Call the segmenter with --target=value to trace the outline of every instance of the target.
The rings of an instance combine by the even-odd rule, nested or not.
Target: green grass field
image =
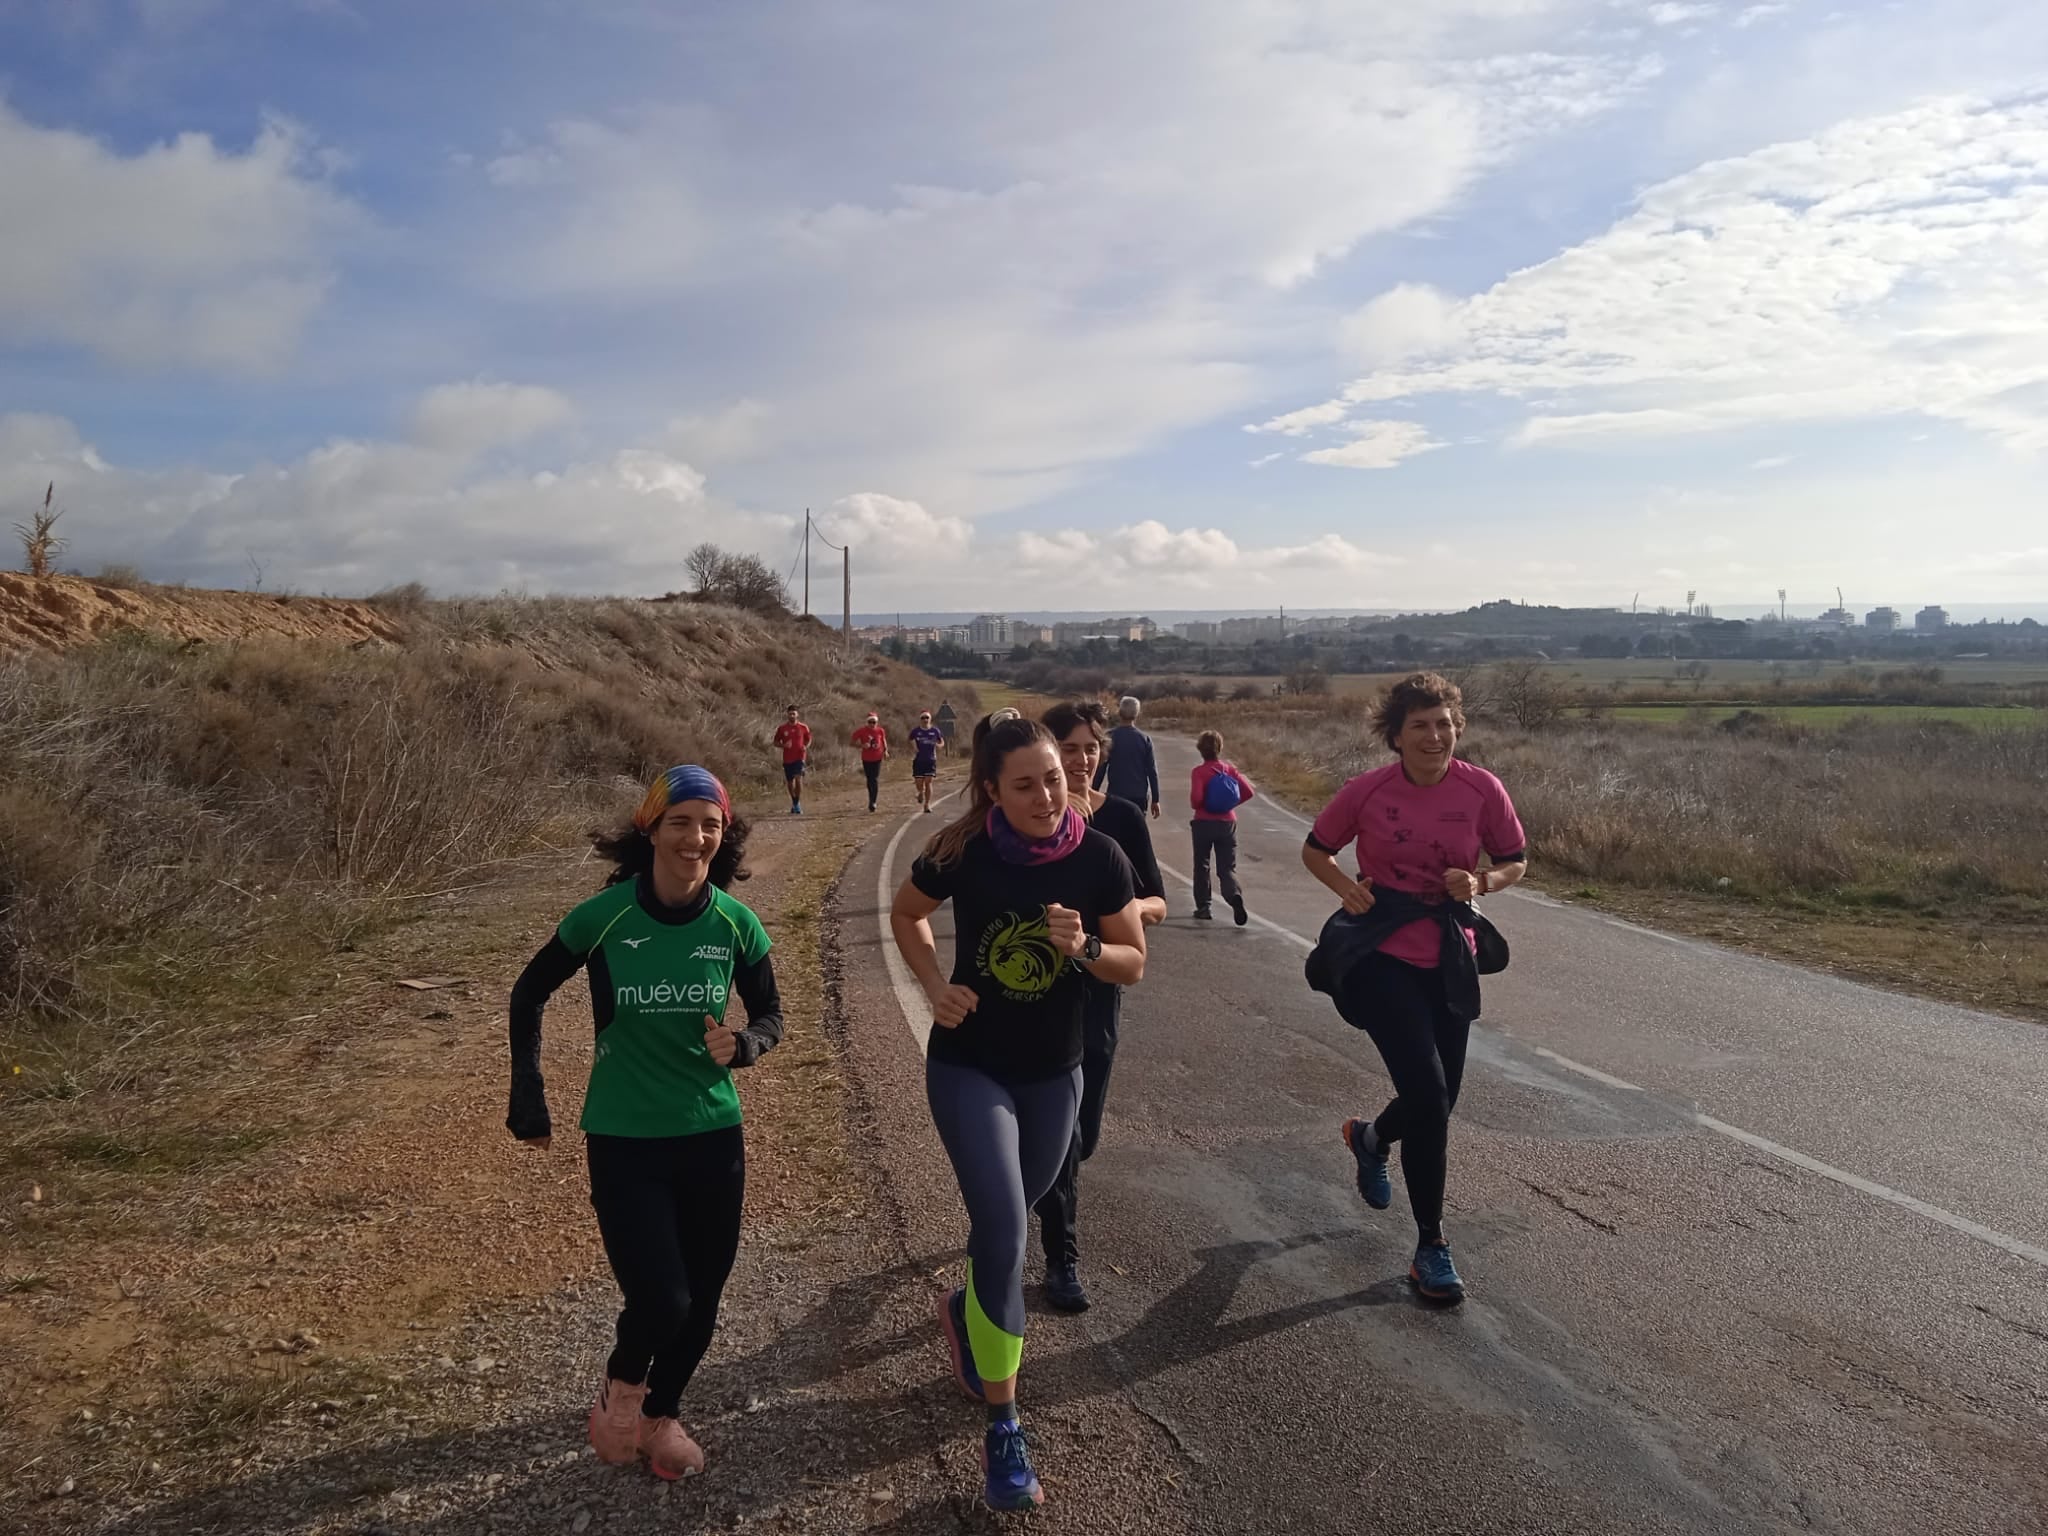
[[[1983,729],[2037,728],[2048,725],[2048,711],[2034,708],[1985,706],[1849,705],[1752,706],[1752,712],[1777,720],[1822,728],[1838,728],[1860,719],[1895,723],[1933,719]],[[1700,720],[1715,724],[1734,716],[1742,706],[1715,704],[1700,706],[1674,704],[1618,706],[1606,711],[1608,718],[1670,725],[1690,723]]]

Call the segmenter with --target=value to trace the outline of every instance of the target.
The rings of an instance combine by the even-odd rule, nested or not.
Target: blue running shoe
[[[1343,1140],[1355,1159],[1357,1188],[1368,1205],[1377,1210],[1387,1209],[1391,1203],[1393,1192],[1388,1167],[1388,1148],[1382,1147],[1373,1153],[1361,1150],[1362,1133],[1369,1131],[1369,1123],[1355,1117],[1346,1120],[1341,1129]]]
[[[1067,1313],[1080,1313],[1089,1309],[1090,1299],[1079,1277],[1077,1264],[1072,1261],[1048,1262],[1045,1284],[1045,1292],[1048,1303],[1056,1310]]]
[[[985,1401],[983,1386],[972,1359],[966,1324],[964,1288],[957,1288],[941,1299],[939,1314],[942,1331],[948,1347],[955,1376],[964,1393],[977,1402]]]
[[[1465,1288],[1452,1260],[1448,1245],[1443,1243],[1423,1243],[1418,1246],[1409,1274],[1410,1282],[1424,1299],[1447,1306],[1456,1304],[1464,1300]]]
[[[1030,1462],[1025,1432],[1020,1423],[1012,1419],[989,1425],[984,1442],[985,1500],[991,1509],[1015,1510],[1032,1508],[1043,1504],[1043,1491]]]

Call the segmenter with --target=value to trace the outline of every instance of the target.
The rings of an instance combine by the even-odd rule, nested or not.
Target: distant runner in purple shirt
[[[944,735],[933,723],[932,713],[927,710],[920,713],[918,725],[909,733],[914,750],[913,777],[917,800],[925,813],[931,813],[933,787],[937,772],[937,754],[946,741]]]

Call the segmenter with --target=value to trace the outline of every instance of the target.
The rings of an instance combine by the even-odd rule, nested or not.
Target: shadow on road
[[[951,1378],[933,1317],[933,1273],[961,1255],[929,1254],[835,1286],[804,1317],[749,1355],[708,1363],[689,1392],[700,1409],[692,1424],[710,1453],[712,1469],[703,1480],[677,1485],[668,1508],[673,1516],[693,1502],[709,1515],[770,1507],[809,1489],[842,1489],[875,1472],[932,1456],[939,1437],[978,1429]],[[653,1503],[658,1490],[645,1474],[603,1466],[589,1456],[507,1476],[489,1495],[475,1485],[485,1468],[515,1468],[533,1443],[581,1446],[584,1410],[578,1407],[458,1432],[434,1434],[308,1457],[231,1484],[199,1490],[103,1527],[117,1536],[199,1531],[227,1533],[275,1530],[278,1507],[293,1509],[295,1526],[328,1522],[355,1510],[361,1520],[392,1491],[428,1492],[454,1482],[461,1508],[405,1526],[412,1532],[450,1533],[483,1525],[493,1512]],[[1115,1337],[1045,1355],[1026,1355],[1025,1407],[1062,1405],[1136,1385],[1162,1372],[1336,1313],[1404,1301],[1406,1288],[1398,1279],[1224,1323],[1223,1316],[1252,1265],[1351,1234],[1339,1232],[1217,1246],[1198,1252],[1199,1268]],[[904,1509],[866,1528],[905,1532],[957,1528],[971,1501],[942,1496]],[[929,1355],[930,1370],[902,1389],[873,1392],[864,1377],[916,1349]],[[869,1333],[882,1315],[913,1320],[874,1337]]]

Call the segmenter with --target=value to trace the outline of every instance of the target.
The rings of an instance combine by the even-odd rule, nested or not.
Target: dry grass
[[[1977,730],[1943,722],[1856,723],[1820,732],[1752,719],[1739,728],[1579,722],[1547,732],[1527,732],[1493,720],[1475,719],[1462,751],[1504,778],[1530,833],[1532,870],[1555,889],[1721,937],[1978,1002],[2048,1016],[2048,817],[2048,729]],[[1353,775],[1388,760],[1364,727],[1363,701],[1228,703],[1164,716],[1187,728],[1210,724],[1223,731],[1229,749],[1283,797],[1313,806]]]
[[[832,751],[870,706],[899,721],[929,702],[930,682],[866,652],[848,659],[822,626],[690,605],[622,601],[506,598],[437,602],[403,592],[390,599],[408,615],[403,645],[329,648],[277,641],[185,646],[132,634],[65,652],[0,656],[0,1098],[17,1105],[104,1101],[105,1116],[68,1109],[63,1124],[120,1138],[135,1132],[113,1101],[159,1091],[162,1059],[198,1060],[300,975],[425,894],[463,885],[498,863],[553,845],[617,815],[653,771],[673,761],[704,761],[733,785],[742,807],[780,781],[770,736],[787,701],[800,701],[819,736],[819,788],[850,774],[851,751]]]

